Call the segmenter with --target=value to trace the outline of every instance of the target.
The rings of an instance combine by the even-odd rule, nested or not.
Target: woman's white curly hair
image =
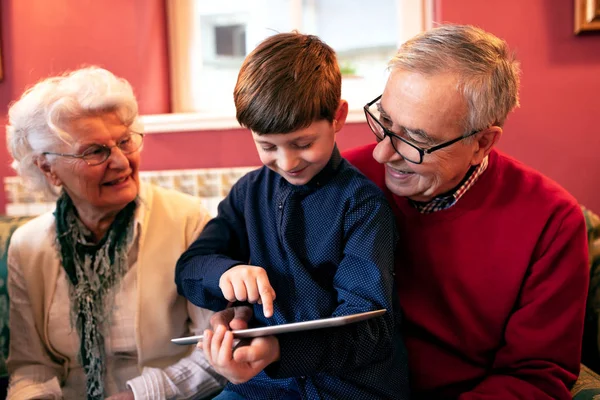
[[[56,188],[48,182],[44,174],[34,162],[44,151],[54,151],[63,143],[72,144],[72,137],[64,130],[70,122],[78,118],[98,115],[108,112],[116,112],[120,120],[127,126],[138,124],[138,104],[130,84],[124,79],[117,77],[109,71],[95,66],[91,66],[42,80],[25,91],[19,100],[11,105],[8,112],[8,123],[6,127],[8,149],[13,159],[12,166],[29,188],[54,197],[57,193]]]

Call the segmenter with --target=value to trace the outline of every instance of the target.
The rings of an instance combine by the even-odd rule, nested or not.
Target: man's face
[[[428,148],[461,136],[465,133],[463,122],[467,114],[467,103],[458,89],[458,81],[456,76],[447,74],[427,76],[418,73],[395,69],[390,75],[380,102],[382,122],[384,126],[422,148]],[[418,201],[427,201],[452,189],[459,184],[471,166],[479,163],[482,157],[478,156],[479,144],[476,135],[473,139],[460,141],[447,147],[425,155],[421,164],[411,163],[402,158],[393,148],[388,137],[379,142],[373,152],[374,159],[380,163],[385,164],[385,175],[386,185],[392,193]]]

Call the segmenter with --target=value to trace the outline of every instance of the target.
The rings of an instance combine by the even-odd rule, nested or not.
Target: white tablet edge
[[[233,331],[234,338],[249,338],[301,331],[315,329],[319,329],[340,326],[364,320],[382,315],[386,312],[386,309],[379,309],[379,310],[328,318],[299,322],[254,328]],[[203,335],[196,335],[194,336],[184,337],[171,339],[172,343],[180,345],[188,345],[195,344],[203,339]]]

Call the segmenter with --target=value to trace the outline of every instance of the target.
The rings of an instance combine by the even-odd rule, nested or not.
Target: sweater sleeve
[[[13,240],[9,248],[8,257],[8,286],[10,302],[10,346],[7,366],[10,374],[10,382],[7,399],[58,399],[62,398],[62,391],[59,380],[62,374],[62,366],[52,360],[42,341],[35,326],[26,280],[22,272],[18,247],[18,240]]]
[[[550,220],[538,244],[538,251],[531,264],[513,313],[507,321],[503,345],[497,352],[492,369],[487,377],[471,391],[460,396],[459,400],[496,399],[571,399],[570,388],[578,377],[586,298],[589,277],[585,223],[579,208],[575,205],[565,212]]]
[[[274,378],[294,377],[319,373],[342,375],[365,365],[388,358],[393,352],[394,340],[400,340],[399,335],[395,335],[395,321],[398,311],[394,306],[394,296],[393,265],[396,234],[394,219],[388,206],[383,198],[372,198],[354,205],[345,216],[345,238],[344,255],[333,280],[339,304],[332,316],[338,316],[384,308],[389,311],[383,316],[337,328],[279,335],[280,361],[270,365],[265,371],[270,376]]]
[[[180,257],[176,266],[175,277],[178,293],[197,306],[216,311],[224,309],[228,302],[224,297],[219,286],[219,280],[222,274],[235,265],[247,263],[249,259],[249,250],[243,211],[243,193],[244,178],[235,184],[227,197],[219,204],[218,215],[207,223],[200,235]]]
[[[175,363],[164,368],[144,367],[140,375],[127,381],[127,385],[133,392],[136,400],[189,399],[205,398],[219,390],[226,384],[226,379],[217,374],[206,359],[202,351],[196,349],[187,356],[180,359]],[[210,318],[213,313],[205,309],[199,308],[188,302],[187,307],[189,319],[189,332],[194,335],[201,335],[204,329],[210,327]],[[189,216],[186,225],[186,231],[187,245],[195,241],[210,219],[208,211],[201,204],[199,211]]]

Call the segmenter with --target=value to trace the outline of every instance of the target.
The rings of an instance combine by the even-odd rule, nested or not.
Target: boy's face
[[[344,122],[336,121],[332,123],[326,120],[314,122],[308,127],[294,132],[283,134],[269,134],[259,135],[251,132],[262,163],[270,169],[280,175],[292,185],[303,185],[307,183],[325,167],[331,156],[335,143],[335,137]]]

